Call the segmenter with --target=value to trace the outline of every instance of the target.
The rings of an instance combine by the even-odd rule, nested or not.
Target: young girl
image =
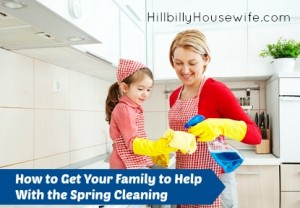
[[[150,156],[156,156],[153,160],[163,163],[167,165],[170,153],[178,150],[177,149],[169,146],[169,142],[174,138],[174,131],[167,131],[162,138],[155,141],[152,141],[146,138],[146,134],[144,128],[144,118],[142,105],[149,96],[153,83],[153,77],[152,73],[144,64],[131,60],[121,59],[117,71],[117,82],[110,87],[106,102],[106,121],[108,121],[110,125],[110,136],[113,141],[113,150],[110,159],[110,169],[117,169],[140,168],[148,168],[154,166]],[[187,143],[191,142],[194,136],[188,133],[185,140]]]

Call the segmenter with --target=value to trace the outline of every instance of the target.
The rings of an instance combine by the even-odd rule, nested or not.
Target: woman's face
[[[208,64],[208,60],[207,58],[203,58],[201,55],[190,50],[185,49],[181,47],[175,49],[173,58],[174,68],[178,77],[182,82],[185,85],[195,85],[199,84],[200,81],[204,72],[204,66]]]

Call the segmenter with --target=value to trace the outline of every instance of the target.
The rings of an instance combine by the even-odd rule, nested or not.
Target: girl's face
[[[208,60],[207,58],[203,58],[201,55],[190,50],[185,49],[181,47],[175,49],[174,54],[173,60],[174,64],[174,68],[178,77],[184,85],[191,86],[199,84],[200,81],[205,70],[204,67],[208,64]]]
[[[125,85],[121,86],[121,90],[123,91],[124,95],[128,96],[129,98],[137,104],[141,106],[144,102],[150,95],[150,93],[152,89],[153,84],[153,80],[148,76],[145,76],[145,77],[142,81],[133,83],[128,86],[127,84],[123,83]]]

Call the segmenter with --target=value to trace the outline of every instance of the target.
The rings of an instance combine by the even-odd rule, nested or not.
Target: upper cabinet
[[[146,64],[147,63],[146,58],[146,24],[145,15],[146,9],[145,0],[114,0],[120,8],[120,57],[124,58],[136,60]]]
[[[49,0],[38,0],[39,2],[89,34],[99,40],[102,43],[96,44],[72,46],[92,56],[103,60],[116,66],[120,57],[135,59],[145,62],[146,58],[146,47],[145,30],[146,26],[145,19],[145,1],[101,0],[102,1],[96,0],[61,0],[57,1]]]
[[[113,0],[127,16],[132,22],[143,31],[145,32],[146,28],[146,0]]]
[[[300,1],[298,0],[289,0],[285,1],[279,0],[248,0],[248,13],[252,12],[251,13],[252,17],[256,15],[261,18],[260,19],[259,21],[252,18],[252,21],[249,21],[248,25],[256,25],[285,24],[289,24],[300,23]]]
[[[146,39],[145,32],[142,30],[132,21],[130,19],[124,12],[121,12],[121,21],[120,28],[121,36],[120,34],[121,42],[121,56],[122,58],[126,58],[136,60],[146,64]]]
[[[273,74],[271,68],[270,59],[264,59],[259,56],[260,51],[266,47],[266,44],[274,42],[280,37],[299,39],[300,29],[300,2],[297,0],[290,0],[287,2],[268,0],[261,1],[257,0],[232,0],[223,2],[215,0],[209,2],[202,0],[197,1],[191,0],[182,1],[178,0],[167,0],[165,1],[153,0],[151,7],[147,14],[147,20],[153,30],[151,41],[153,49],[152,57],[154,73],[156,79],[178,79],[169,62],[168,56],[170,44],[177,33],[189,29],[197,29],[201,31],[205,34],[212,55],[212,59],[208,66],[206,74],[213,77],[224,78],[246,77],[263,78],[267,78]]]
[[[86,4],[86,5],[82,12],[82,16],[80,18],[80,27],[87,32],[92,35],[99,39],[102,42],[99,44],[81,45],[75,46],[79,49],[101,58],[108,62],[112,63],[113,65],[117,65],[118,61],[120,57],[120,40],[119,35],[120,31],[119,14],[119,9],[117,5],[113,1],[109,0],[103,0],[101,1],[81,1]]]

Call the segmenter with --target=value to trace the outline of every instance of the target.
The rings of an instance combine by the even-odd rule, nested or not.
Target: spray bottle
[[[216,162],[223,168],[224,172],[229,173],[233,171],[239,167],[243,162],[244,161],[243,157],[234,147],[225,142],[224,136],[220,135],[219,137],[215,138],[216,139],[210,142],[207,142],[209,152]],[[205,118],[205,117],[201,115],[197,115],[192,118],[185,124],[185,128],[189,128],[196,125],[206,119]]]

